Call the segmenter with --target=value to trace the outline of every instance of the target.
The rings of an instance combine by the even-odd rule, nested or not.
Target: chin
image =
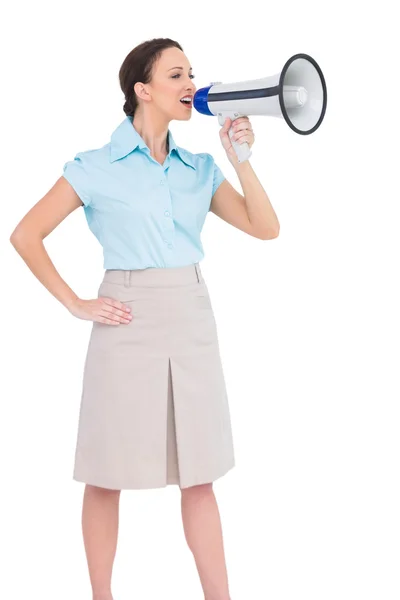
[[[177,115],[174,117],[172,117],[176,120],[185,121],[190,120],[193,110],[194,110],[192,106],[192,109],[188,110],[190,109],[185,108],[179,111],[179,113],[174,113]]]

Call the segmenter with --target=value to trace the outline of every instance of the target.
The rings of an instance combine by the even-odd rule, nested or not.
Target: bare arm
[[[83,204],[73,187],[62,175],[43,198],[36,203],[16,226],[10,237],[10,241],[27,265],[31,271],[53,296],[59,300],[73,315],[83,319],[94,320],[109,324],[128,323],[132,317],[126,313],[131,309],[119,301],[106,298],[97,298],[93,300],[82,300],[78,296],[61,277],[50,258],[43,243],[43,239],[48,235],[72,212]]]
[[[245,196],[241,194],[225,179],[219,186],[213,195],[210,207],[210,211],[233,226],[254,237],[264,240],[269,240],[278,237],[280,226],[274,210],[248,160],[238,166],[237,170],[243,190],[247,192]]]
[[[58,299],[67,309],[78,297],[74,292],[60,276],[49,256],[43,243],[43,239],[48,235],[72,212],[83,204],[72,187],[64,177],[60,177],[51,189],[47,192],[45,196],[35,204],[17,225],[10,237],[10,241],[32,272],[54,297]]]

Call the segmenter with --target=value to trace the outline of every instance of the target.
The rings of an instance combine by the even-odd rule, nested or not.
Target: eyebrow
[[[171,70],[177,68],[183,70],[183,67],[179,66],[175,66],[177,67],[173,67],[170,69],[167,70]],[[189,70],[192,70],[192,67],[190,67]]]

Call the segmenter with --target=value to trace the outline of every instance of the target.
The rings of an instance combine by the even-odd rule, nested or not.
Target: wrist
[[[80,299],[77,295],[74,295],[69,297],[65,300],[63,302],[64,305],[67,310],[71,311],[72,308],[78,303],[79,303]]]
[[[250,164],[249,158],[248,158],[241,162],[240,162],[237,160],[234,166],[235,166],[236,170],[244,170],[249,168]]]

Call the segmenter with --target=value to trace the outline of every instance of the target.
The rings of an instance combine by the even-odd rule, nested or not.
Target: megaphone
[[[315,60],[307,54],[301,53],[293,56],[287,60],[281,72],[275,75],[258,79],[229,83],[213,82],[207,87],[201,88],[196,91],[193,100],[193,106],[199,112],[205,115],[218,116],[218,122],[222,127],[227,116],[233,121],[241,116],[260,115],[282,117],[293,131],[302,135],[307,135],[316,131],[320,125],[325,115],[327,102],[327,94],[326,83],[321,69]],[[247,160],[252,154],[247,143],[241,143],[233,140],[233,126],[229,130],[229,136],[240,163]]]

